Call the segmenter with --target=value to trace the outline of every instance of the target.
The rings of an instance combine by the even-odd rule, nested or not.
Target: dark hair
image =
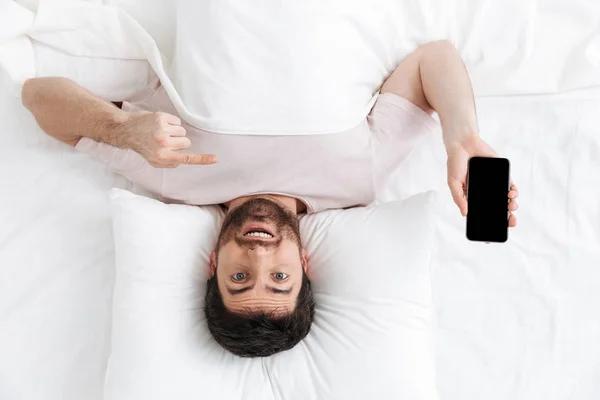
[[[224,348],[232,353],[241,357],[266,357],[292,348],[304,338],[310,330],[314,315],[314,301],[310,281],[303,271],[302,285],[299,293],[294,311],[288,315],[282,316],[262,312],[256,313],[232,313],[225,306],[218,288],[217,274],[215,273],[207,282],[207,289],[204,308],[209,330],[217,342]]]

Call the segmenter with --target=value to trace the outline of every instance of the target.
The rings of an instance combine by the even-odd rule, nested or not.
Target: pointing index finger
[[[208,165],[213,164],[218,162],[218,159],[216,155],[208,154],[179,153],[178,154],[179,158],[179,162],[183,164],[194,165]]]

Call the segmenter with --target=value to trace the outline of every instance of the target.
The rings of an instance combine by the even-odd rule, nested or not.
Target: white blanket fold
[[[173,11],[163,19],[174,40],[161,40],[161,49],[150,33],[161,32],[154,27],[161,20],[152,13],[166,13],[160,0],[141,3],[137,10],[131,1],[117,0],[104,4],[95,2],[39,0],[37,8],[21,6],[9,0],[0,0],[0,65],[17,84],[43,70],[44,60],[34,58],[33,47],[43,45],[73,57],[120,61],[133,60],[141,75],[147,76],[147,60],[162,81],[182,118],[199,127],[221,133],[261,134],[312,134],[345,130],[358,123],[369,110],[381,82],[406,55],[418,45],[434,39],[447,38],[455,43],[469,68],[477,96],[556,93],[600,85],[600,3],[581,0],[500,1],[434,0],[412,4],[396,0],[307,2],[298,4],[263,1],[249,4],[240,0],[225,0],[218,3],[186,0],[170,2]],[[138,87],[140,82],[122,80],[113,96],[126,94],[125,86]],[[113,78],[118,80],[119,68],[114,68]],[[171,21],[177,13],[177,25]]]

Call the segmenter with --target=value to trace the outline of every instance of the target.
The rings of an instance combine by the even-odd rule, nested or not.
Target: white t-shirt
[[[159,169],[151,167],[141,156],[131,150],[120,149],[84,138],[79,141],[76,148],[106,162],[110,169],[123,175],[144,188],[164,198],[195,205],[221,204],[239,197],[264,193],[279,194],[297,198],[306,203],[308,213],[329,209],[336,209],[369,204],[374,201],[377,189],[389,174],[399,166],[426,135],[437,128],[437,124],[431,117],[409,101],[392,94],[382,94],[378,99],[370,115],[353,128],[340,133],[304,136],[223,135],[202,130],[183,124],[192,143],[189,152],[216,154],[220,161],[213,165],[182,165],[173,169]],[[123,109],[129,111],[139,110],[160,111],[178,115],[163,87],[156,82],[129,102],[123,103]]]

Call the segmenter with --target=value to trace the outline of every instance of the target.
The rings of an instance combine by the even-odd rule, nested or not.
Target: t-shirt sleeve
[[[439,124],[428,114],[408,100],[391,93],[385,93],[380,95],[368,118],[373,138],[374,158],[377,174],[389,174],[407,159],[412,152],[423,140],[428,135],[439,130]]]
[[[110,170],[123,176],[135,183],[140,185],[146,189],[162,196],[163,169],[153,167],[142,157],[137,153],[132,150],[118,148],[83,137],[74,148],[78,151],[88,154],[92,157],[106,164]]]

